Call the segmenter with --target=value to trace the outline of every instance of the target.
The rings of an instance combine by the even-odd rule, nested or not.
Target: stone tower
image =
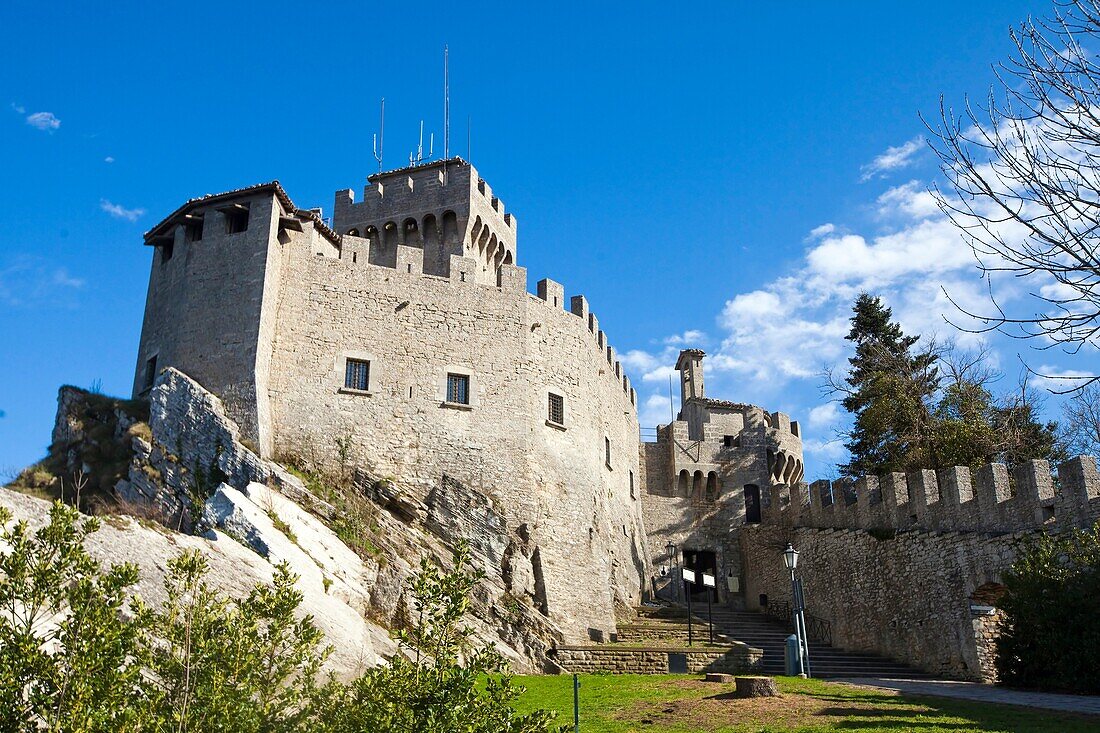
[[[681,403],[677,419],[657,429],[657,441],[640,446],[645,473],[643,506],[651,566],[657,570],[651,585],[660,592],[675,594],[676,586],[668,581],[679,563],[696,570],[713,571],[721,577],[716,600],[743,605],[741,578],[744,574],[737,528],[761,522],[771,487],[778,485],[797,485],[802,479],[802,446],[800,425],[781,412],[770,413],[757,406],[710,398],[704,392],[703,360],[705,352],[689,348],[680,352],[675,366],[681,377]],[[668,562],[668,544],[675,546],[678,562]]]
[[[499,267],[516,263],[517,221],[473,167],[459,157],[372,175],[363,191],[363,201],[355,203],[353,190],[338,191],[335,202],[334,228],[343,235],[368,239],[370,264],[396,268],[398,247],[412,247],[423,251],[423,270],[425,274],[448,277],[451,269],[450,256],[476,259],[475,281],[496,285]]]

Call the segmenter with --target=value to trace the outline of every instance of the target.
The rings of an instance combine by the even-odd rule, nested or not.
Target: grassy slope
[[[702,682],[697,676],[587,675],[581,678],[581,730],[585,733],[625,733],[642,730],[653,733],[707,733],[808,731],[882,731],[890,733],[948,731],[1053,731],[1071,733],[1100,730],[1100,719],[1044,711],[937,698],[911,697],[811,680],[777,678],[783,697],[752,700],[721,699],[733,686]],[[516,705],[522,712],[543,708],[559,711],[558,723],[567,723],[572,731],[572,680],[571,676],[521,676],[515,681],[528,689]]]

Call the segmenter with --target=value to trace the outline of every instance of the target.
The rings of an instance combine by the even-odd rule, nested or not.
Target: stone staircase
[[[781,675],[785,673],[785,639],[792,633],[789,626],[775,621],[763,614],[715,607],[713,611],[715,641],[720,637],[737,640],[764,651],[762,673],[770,675]],[[870,653],[844,651],[822,643],[809,643],[811,674],[815,677],[876,677],[902,679],[929,679],[930,675],[914,668]],[[705,605],[701,613],[697,605],[692,608],[694,635],[697,642],[705,642],[708,637],[707,615]],[[686,623],[686,610],[683,614]]]

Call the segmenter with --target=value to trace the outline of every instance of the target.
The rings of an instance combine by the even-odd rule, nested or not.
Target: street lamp
[[[789,541],[783,553],[784,564],[791,573],[793,579],[795,568],[796,570],[799,554],[799,553]]]
[[[788,542],[782,553],[784,565],[789,570],[792,584],[792,618],[796,637],[799,649],[798,670],[799,676],[810,677],[808,642],[804,616],[805,601],[801,581],[795,577],[799,556],[799,552],[794,548],[792,543]]]
[[[674,601],[679,601],[679,595],[678,586],[674,577],[674,560],[676,549],[676,545],[670,541],[666,544],[666,548],[668,555],[669,582],[673,589],[674,593]]]

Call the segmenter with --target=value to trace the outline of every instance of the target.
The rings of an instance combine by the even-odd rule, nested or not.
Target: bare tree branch
[[[996,68],[997,80],[983,106],[974,105],[968,98],[961,113],[948,108],[942,100],[936,127],[930,125],[931,145],[938,156],[950,190],[931,189],[941,209],[959,229],[987,282],[992,311],[984,314],[969,310],[952,300],[958,310],[981,325],[959,328],[976,333],[997,330],[1016,338],[1036,339],[1048,348],[1056,346],[1071,354],[1094,355],[1100,347],[1100,66],[1094,51],[1100,47],[1100,0],[1067,0],[1059,3],[1051,20],[1026,22],[1010,33],[1016,51],[1012,59]],[[1027,290],[1026,305],[1010,311],[1001,306],[1010,299],[996,287]]]

